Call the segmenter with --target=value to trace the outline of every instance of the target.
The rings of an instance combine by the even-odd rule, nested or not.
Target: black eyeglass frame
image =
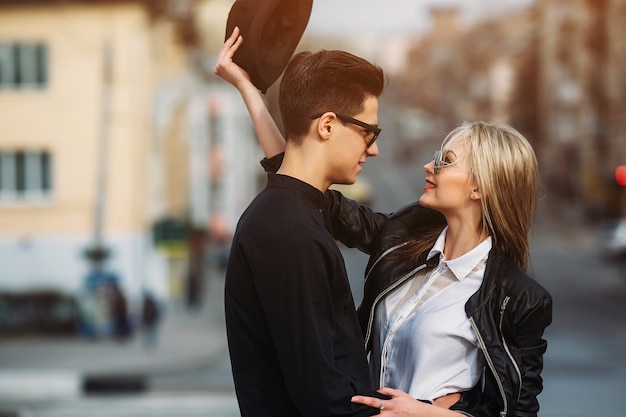
[[[335,113],[336,117],[345,123],[349,123],[360,127],[373,134],[372,138],[366,141],[366,149],[371,147],[377,139],[380,134],[382,129],[377,126],[369,124],[359,120],[346,115]],[[315,115],[311,117],[311,121],[320,117],[325,113],[321,113]]]

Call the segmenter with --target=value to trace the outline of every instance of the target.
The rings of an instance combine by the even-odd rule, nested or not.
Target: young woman
[[[524,137],[511,127],[480,122],[464,123],[448,135],[431,161],[423,167],[426,175],[424,191],[418,202],[389,215],[374,212],[332,191],[326,193],[330,204],[334,238],[371,255],[366,271],[364,296],[359,314],[373,379],[391,400],[357,396],[351,401],[379,408],[381,415],[428,416],[536,416],[539,408],[537,396],[542,390],[543,355],[547,346],[542,334],[551,321],[552,301],[548,292],[525,273],[530,263],[528,238],[536,204],[539,185],[538,165],[533,149]],[[243,39],[235,34],[225,42],[214,72],[238,88],[247,104],[261,143],[269,159],[263,162],[267,170],[275,170],[280,163],[280,134],[256,89],[252,88],[245,72],[232,62],[232,55]]]

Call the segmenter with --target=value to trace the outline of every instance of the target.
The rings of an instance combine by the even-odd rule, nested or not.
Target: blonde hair
[[[468,158],[467,166],[471,171],[481,193],[482,213],[482,226],[492,237],[495,246],[511,257],[525,272],[530,264],[530,250],[528,241],[538,197],[540,184],[538,162],[532,146],[521,133],[509,126],[483,122],[465,122],[451,132],[444,140],[443,144],[457,137],[464,146]]]
[[[482,214],[481,227],[492,237],[494,246],[512,258],[522,270],[527,271],[530,265],[529,235],[538,198],[540,182],[538,164],[534,150],[525,137],[512,127],[493,123],[479,122],[465,122],[445,136],[442,148],[453,139],[465,147],[466,163],[474,178],[481,194]],[[407,256],[414,259],[431,247],[444,227],[440,225],[432,228],[414,231],[408,244],[398,251],[397,255],[402,257]]]

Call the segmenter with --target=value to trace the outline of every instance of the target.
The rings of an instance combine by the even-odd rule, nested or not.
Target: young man
[[[380,130],[377,126],[378,98],[384,89],[384,75],[381,69],[362,59],[343,51],[322,51],[315,53],[300,53],[293,57],[286,69],[280,86],[279,103],[286,140],[284,157],[277,174],[268,174],[267,186],[255,199],[241,217],[232,245],[225,282],[225,309],[228,340],[234,381],[242,416],[366,416],[377,414],[378,410],[352,403],[350,399],[355,393],[382,397],[370,388],[369,372],[360,329],[342,255],[329,229],[330,223],[324,193],[332,183],[354,183],[367,158],[378,155],[376,138]],[[236,28],[221,52],[215,72],[237,87],[244,96],[259,93],[240,68],[233,72],[232,55],[242,41]],[[285,145],[277,144],[277,153]]]

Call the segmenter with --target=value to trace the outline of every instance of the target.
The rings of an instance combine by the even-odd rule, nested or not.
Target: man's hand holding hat
[[[225,39],[229,38],[237,26],[241,35],[246,41],[238,46],[232,60],[247,72],[253,84],[264,93],[279,77],[284,70],[300,40],[308,23],[312,7],[313,0],[238,0],[233,4],[228,17]]]

